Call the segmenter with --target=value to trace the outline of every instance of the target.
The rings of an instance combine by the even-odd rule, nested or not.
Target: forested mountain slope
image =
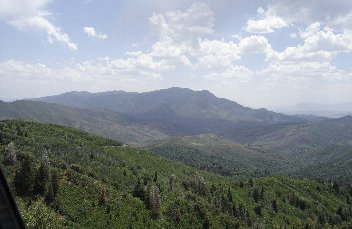
[[[149,92],[140,93],[116,91],[100,93],[78,92],[70,92],[59,95],[40,98],[35,100],[53,103],[57,103],[65,105],[88,109],[97,108],[103,108],[122,113],[143,120],[152,120],[167,123],[175,128],[170,131],[169,135],[176,136],[192,135],[204,133],[221,133],[229,131],[238,126],[253,126],[277,123],[295,123],[305,121],[302,118],[290,116],[268,111],[264,109],[252,109],[226,99],[218,98],[213,94],[208,91],[195,91],[185,88],[171,88]]]
[[[331,185],[281,177],[273,177],[236,181],[192,168],[140,149],[122,145],[117,141],[95,136],[79,130],[56,125],[12,120],[0,121],[0,161],[16,194],[19,206],[28,228],[36,228],[40,225],[48,225],[52,228],[176,228],[315,228],[332,225],[347,229],[351,224],[351,201],[352,189],[345,187],[341,187],[337,184]]]
[[[142,147],[155,153],[165,156],[174,160],[181,161],[191,166],[220,174],[226,176],[247,178],[251,176],[266,176],[281,173],[293,167],[294,164],[277,154],[272,154],[261,147],[256,147],[249,145],[242,145],[214,135],[209,134],[207,135],[201,135],[178,138],[169,138],[162,140],[154,140],[141,145]]]
[[[102,136],[118,139],[126,143],[154,139],[164,138],[168,136],[158,129],[162,124],[144,123],[134,118],[115,112],[107,110],[99,109],[88,110],[54,104],[47,103],[36,101],[21,100],[8,103],[0,101],[0,118],[20,119],[65,125],[81,129]]]
[[[196,136],[192,137],[174,138],[150,141],[143,146],[154,152],[186,163],[193,166],[229,176],[248,175],[282,174],[282,173],[296,176],[328,181],[329,180],[339,180],[344,183],[352,184],[352,169],[351,165],[352,157],[352,116],[347,116],[342,118],[325,120],[318,122],[293,125],[282,124],[267,126],[247,128],[240,128],[235,136],[224,135],[228,138],[242,143],[241,145],[213,136],[205,135],[201,138]]]

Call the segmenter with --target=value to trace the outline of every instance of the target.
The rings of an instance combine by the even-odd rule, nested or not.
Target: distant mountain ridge
[[[116,91],[102,93],[72,92],[60,95],[36,99],[45,101],[31,101],[25,100],[8,103],[0,101],[0,119],[5,118],[30,120],[63,125],[79,128],[98,135],[114,138],[123,142],[142,146],[144,142],[153,141],[145,147],[155,152],[200,168],[236,176],[254,173],[259,175],[267,172],[274,174],[279,171],[297,169],[297,175],[303,174],[307,177],[332,178],[339,176],[339,169],[327,176],[329,167],[338,165],[342,168],[346,167],[345,161],[352,161],[352,116],[336,119],[326,119],[318,117],[295,117],[268,111],[264,109],[252,109],[231,101],[219,98],[207,91],[193,91],[189,89],[171,88],[157,91],[142,93],[135,93]],[[199,139],[186,137],[203,134],[216,137]],[[251,163],[256,164],[249,173],[244,168],[248,168]],[[212,165],[206,168],[203,161],[213,161]],[[310,167],[322,173],[311,174]],[[201,146],[204,142],[208,142],[212,145],[206,145],[209,150]],[[238,171],[233,170],[234,166],[242,169]],[[344,172],[352,176],[352,170]],[[223,137],[237,143],[232,144]],[[167,139],[173,137],[179,137],[180,139]]]
[[[78,92],[70,92],[54,96],[50,96],[36,99],[35,100],[51,103],[55,103],[70,106],[87,109],[95,109],[99,108],[106,109],[117,112],[142,120],[164,122],[173,126],[173,131],[167,134],[176,136],[191,135],[205,133],[220,133],[229,131],[238,126],[247,125],[258,125],[278,123],[291,123],[302,122],[303,119],[299,117],[294,117],[261,109],[254,109],[243,106],[235,102],[222,98],[218,98],[213,94],[208,91],[195,91],[185,88],[177,88],[172,88],[140,93],[132,92],[115,91],[100,93]]]

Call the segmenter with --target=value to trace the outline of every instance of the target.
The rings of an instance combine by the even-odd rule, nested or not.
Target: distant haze
[[[302,104],[298,104],[293,106],[273,107],[269,107],[271,110],[291,115],[301,114],[310,115],[320,116],[332,118],[337,118],[352,114],[352,103],[338,104],[309,104],[306,103]]]

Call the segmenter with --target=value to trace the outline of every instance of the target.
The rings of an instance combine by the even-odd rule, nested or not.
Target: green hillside
[[[196,136],[179,138],[171,138],[160,140],[149,141],[144,147],[151,151],[165,156],[175,160],[181,161],[189,165],[228,176],[240,177],[257,176],[264,176],[276,174],[285,174],[293,176],[327,181],[334,180],[338,180],[342,183],[347,184],[352,184],[352,171],[351,167],[352,155],[352,119],[350,115],[343,118],[326,120],[318,122],[295,125],[275,125],[264,127],[243,128],[238,130],[238,134],[231,139],[239,139],[242,144],[232,142],[213,135],[203,135],[203,137]]]
[[[73,128],[34,122],[7,120],[0,122],[0,161],[16,194],[17,201],[28,228],[252,228],[331,228],[327,225],[335,225],[339,228],[348,228],[352,226],[351,216],[352,210],[351,200],[352,188],[340,187],[336,182],[333,186],[316,182],[279,177],[273,177],[245,180],[233,180],[192,168],[140,149],[124,145],[114,140],[95,136]]]
[[[150,151],[184,163],[201,169],[227,176],[238,178],[247,178],[251,176],[256,177],[278,174],[293,167],[293,164],[277,155],[272,154],[259,147],[255,147],[248,145],[242,145],[219,137],[214,135],[197,135],[199,136],[194,136],[179,138],[170,138],[162,140],[149,141],[141,146]]]

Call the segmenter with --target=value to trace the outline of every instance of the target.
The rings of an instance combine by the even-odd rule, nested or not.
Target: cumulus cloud
[[[287,47],[284,51],[280,52],[271,52],[269,59],[272,61],[299,61],[299,63],[306,61],[314,61],[319,62],[326,61],[330,61],[339,53],[352,51],[352,31],[347,31],[341,32],[335,31],[327,27],[321,28],[320,23],[313,23],[307,27],[299,33],[299,37],[303,40],[303,44],[299,44],[298,46],[294,47]]]
[[[95,28],[91,27],[84,27],[83,30],[88,36],[89,37],[98,39],[103,40],[107,39],[109,37],[105,34],[100,32],[96,32]]]
[[[302,23],[306,25],[312,24],[316,22],[323,24],[335,29],[352,29],[352,21],[350,20],[352,17],[352,4],[350,1],[340,0],[321,0],[318,4],[314,1],[298,0],[294,1],[288,0],[282,0],[280,1],[275,1],[274,4],[269,5],[268,10],[271,14],[282,18],[289,23]]]
[[[266,53],[271,51],[271,45],[269,44],[267,39],[263,36],[255,36],[251,35],[253,36],[246,37],[240,40],[239,44],[239,48],[240,52],[244,54],[259,53]]]
[[[231,40],[212,40],[208,39],[214,32],[214,21],[215,23],[214,13],[206,3],[195,2],[186,11],[169,11],[163,14],[154,14],[149,19],[152,30],[158,36],[159,40],[153,44],[151,52],[146,54],[156,58],[161,58],[174,66],[179,68],[186,67],[198,75],[202,76],[207,79],[220,80],[231,78],[236,79],[241,79],[240,82],[244,82],[250,80],[253,74],[245,67],[236,65],[235,61],[241,58],[240,54],[244,54],[249,51],[255,53],[264,52],[262,45],[266,45],[265,43],[257,44],[264,41],[259,37],[257,40],[252,40],[252,46],[257,45],[250,50],[250,44],[248,44],[247,50],[243,43],[239,49],[239,44]],[[253,50],[258,48],[261,50]]]
[[[63,32],[62,28],[56,26],[50,22],[47,18],[50,14],[45,9],[46,5],[51,1],[47,0],[36,0],[32,1],[20,0],[14,0],[12,1],[0,1],[0,19],[4,20],[11,25],[20,30],[35,30],[45,32],[47,35],[48,42],[51,43],[58,42],[64,44],[72,50],[77,50],[77,45],[70,41],[69,35]]]
[[[270,10],[266,11],[265,12],[263,8],[259,7],[257,11],[258,15],[260,19],[254,20],[256,19],[249,19],[245,28],[247,32],[252,33],[260,33],[258,34],[272,33],[277,29],[279,29],[288,26],[288,25],[284,19],[273,14],[274,13]]]
[[[251,32],[264,33],[273,32],[275,29],[269,25],[269,19],[278,18],[284,22],[282,26],[289,26],[298,32],[291,33],[290,37],[300,41],[296,46],[291,46],[287,47],[282,51],[273,50],[270,46],[267,46],[266,59],[268,66],[257,74],[266,76],[268,81],[273,82],[282,82],[286,81],[295,82],[299,82],[303,85],[309,82],[315,82],[309,86],[317,84],[318,80],[328,79],[348,82],[348,78],[351,74],[335,67],[331,62],[339,53],[352,53],[352,32],[351,28],[352,10],[352,4],[347,1],[331,1],[325,0],[321,1],[317,4],[313,2],[300,0],[296,1],[282,0],[284,1],[277,1],[272,4],[268,5],[266,10],[260,8],[257,12],[257,17],[261,19],[255,21],[250,19],[247,24],[246,31]],[[252,21],[256,26],[250,27]]]
[[[169,11],[164,14],[153,14],[149,19],[152,28],[159,36],[161,40],[172,38],[175,42],[194,42],[200,37],[213,33],[214,20],[214,13],[206,3],[196,2],[189,7],[186,11]]]

